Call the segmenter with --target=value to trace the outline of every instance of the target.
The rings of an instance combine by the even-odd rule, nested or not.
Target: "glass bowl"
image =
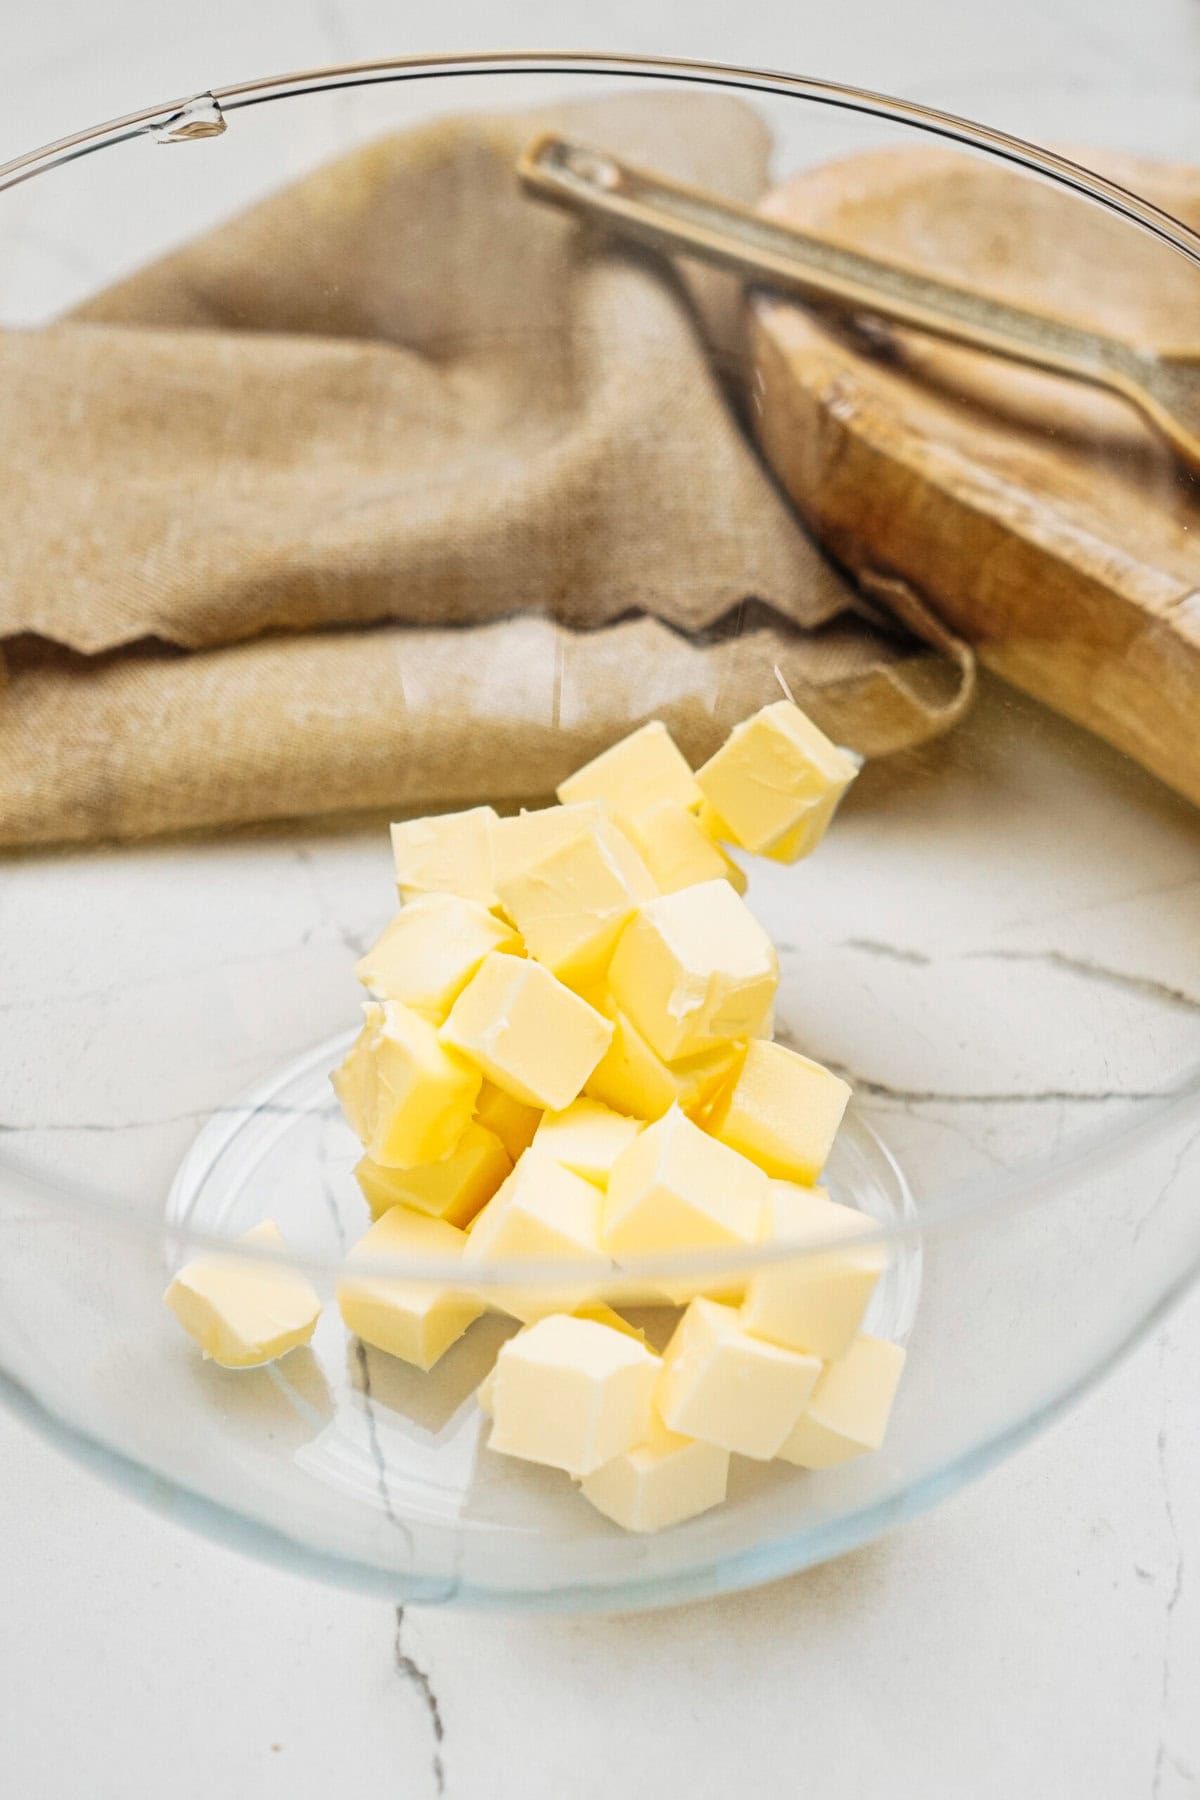
[[[747,857],[750,904],[780,949],[779,1036],[847,1074],[856,1093],[827,1175],[832,1194],[872,1213],[889,1261],[866,1324],[908,1346],[908,1365],[883,1449],[822,1474],[737,1460],[725,1506],[654,1536],[627,1536],[582,1502],[565,1476],[490,1454],[474,1390],[514,1323],[494,1309],[427,1375],[352,1340],[328,1304],[311,1345],[264,1369],[232,1373],[200,1359],[161,1304],[164,1285],[183,1260],[271,1215],[327,1302],[347,1248],[368,1221],[350,1170],[358,1150],[328,1085],[357,1013],[354,961],[395,908],[386,820],[468,801],[535,805],[580,760],[569,666],[525,668],[516,704],[543,746],[537,775],[483,746],[487,780],[456,767],[453,716],[438,737],[446,786],[414,807],[403,768],[359,810],[340,792],[323,817],[295,818],[283,792],[267,824],[220,822],[172,836],[11,849],[0,874],[0,1360],[5,1396],[64,1445],[173,1515],[266,1557],[405,1600],[568,1608],[641,1607],[749,1585],[834,1555],[912,1517],[1015,1448],[1104,1371],[1190,1280],[1200,1253],[1200,828],[1192,808],[1124,755],[989,674],[953,731],[867,765],[817,856],[789,867]],[[1052,154],[906,103],[784,75],[597,55],[505,55],[392,62],[241,85],[89,130],[0,170],[3,325],[35,327],[349,147],[448,116],[544,108],[609,94],[738,98],[771,134],[774,183],[866,151],[885,159],[934,144],[1102,221],[1074,242],[1082,292],[1200,289],[1197,240],[1149,204]],[[1021,381],[979,384],[967,358],[941,371],[952,401],[982,421],[1061,440],[1085,471],[1135,468],[1145,502],[1187,514],[1190,484],[1159,439],[1056,382],[1058,426],[1024,417]],[[733,1288],[780,1249],[643,1259],[597,1279],[593,1297],[644,1308],[664,1286]],[[755,637],[754,608],[738,605],[720,635],[741,646],[741,711],[779,696],[772,658]],[[474,1285],[498,1306],[506,1284],[553,1295],[579,1271],[531,1262],[493,1266]],[[729,329],[719,370],[733,409],[755,390],[749,339]],[[731,721],[716,692],[684,717],[686,748],[706,755]],[[421,246],[453,318],[456,217]],[[1012,234],[1005,253],[1020,277],[1047,251]],[[418,1285],[463,1274],[425,1262],[402,1269]],[[1035,637],[1051,643],[1058,626],[1049,597]],[[652,1334],[671,1322],[661,1304],[643,1314]],[[681,425],[668,409],[656,427],[666,445]],[[1025,645],[1025,686],[1037,691],[1036,655]],[[720,112],[707,166],[721,169]],[[516,593],[512,613],[546,609]]]

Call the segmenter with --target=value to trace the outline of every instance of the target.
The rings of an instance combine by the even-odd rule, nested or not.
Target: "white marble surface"
[[[932,1800],[1024,1794],[1030,1800],[1177,1800],[1200,1789],[1200,1416],[1196,1396],[1200,1302],[1195,1296],[1070,1417],[980,1486],[882,1544],[764,1591],[646,1618],[568,1621],[395,1611],[250,1564],[115,1496],[9,1418],[0,1416],[0,1790],[34,1800],[319,1796],[341,1783],[359,1795],[472,1800],[641,1793]],[[1194,131],[1200,16],[1187,0],[1156,0],[1137,10],[1110,0],[1018,0],[995,14],[935,0],[796,11],[757,4],[646,7],[612,0],[601,23],[582,5],[447,5],[421,17],[354,0],[155,6],[144,0],[87,8],[68,0],[25,24],[0,73],[0,157],[95,118],[230,79],[349,56],[505,42],[597,43],[796,67],[908,93],[1039,136],[1186,156]]]

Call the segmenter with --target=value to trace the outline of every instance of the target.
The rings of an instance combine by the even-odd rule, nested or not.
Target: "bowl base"
[[[736,1460],[726,1507],[650,1541],[626,1536],[586,1505],[563,1474],[487,1453],[486,1422],[473,1393],[517,1322],[487,1314],[426,1374],[365,1345],[346,1333],[334,1304],[327,1304],[311,1345],[263,1369],[233,1373],[206,1363],[200,1372],[226,1430],[242,1441],[229,1454],[251,1453],[254,1439],[268,1433],[275,1455],[288,1444],[295,1481],[327,1488],[329,1507],[349,1507],[357,1558],[370,1543],[370,1557],[407,1579],[445,1579],[518,1595],[532,1584],[554,1590],[591,1572],[608,1585],[631,1578],[660,1547],[702,1534],[721,1557],[743,1550],[783,1524],[792,1536],[815,1501],[814,1523],[828,1515],[820,1490],[844,1471],[813,1478],[791,1468]],[[335,1265],[370,1223],[352,1168],[362,1150],[344,1121],[328,1080],[354,1036],[346,1032],[319,1046],[207,1120],[179,1168],[166,1203],[178,1263],[188,1259],[187,1237],[195,1229],[236,1236],[265,1218],[274,1218],[297,1253]],[[875,1132],[851,1110],[825,1177],[833,1197],[892,1225],[916,1221],[914,1201],[899,1167]],[[896,1248],[872,1301],[865,1328],[901,1342],[908,1337],[917,1308],[921,1277],[920,1248],[912,1238]],[[634,1315],[660,1347],[678,1315],[672,1308],[646,1308]],[[375,1516],[364,1534],[363,1510]],[[530,1560],[535,1537],[538,1569]]]

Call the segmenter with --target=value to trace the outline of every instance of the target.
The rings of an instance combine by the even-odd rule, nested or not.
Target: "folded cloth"
[[[0,843],[87,839],[361,807],[399,807],[548,793],[570,767],[649,715],[667,718],[692,756],[705,756],[735,719],[787,688],[840,738],[869,754],[900,748],[947,727],[967,703],[971,670],[908,594],[891,624],[816,550],[750,444],[722,378],[741,356],[739,292],[724,276],[681,273],[522,196],[513,171],[518,151],[538,129],[556,128],[744,201],[765,189],[770,142],[752,110],[720,96],[641,95],[522,116],[443,121],[379,142],[337,161],[101,294],[50,328],[0,333],[0,639],[8,679],[0,689]]]

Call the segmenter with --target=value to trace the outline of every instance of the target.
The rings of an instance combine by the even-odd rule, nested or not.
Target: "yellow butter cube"
[[[754,1164],[712,1139],[674,1107],[663,1118],[647,1128],[619,1157],[612,1169],[604,1202],[603,1242],[612,1255],[623,1257],[711,1247],[754,1245],[761,1236],[767,1199],[767,1180]]]
[[[732,845],[737,842],[732,830],[720,816],[708,800],[704,798],[695,815],[700,827],[713,842],[721,844]]]
[[[490,950],[521,951],[518,933],[478,903],[452,894],[427,894],[407,904],[356,965],[355,975],[377,998],[401,1001],[435,1024],[443,1022],[453,1002]]]
[[[227,1368],[256,1367],[274,1360],[310,1340],[321,1310],[319,1297],[306,1279],[294,1270],[237,1257],[232,1253],[214,1253],[185,1265],[166,1289],[165,1303],[208,1358]],[[287,1249],[282,1233],[273,1221],[263,1221],[236,1241],[277,1250]]]
[[[484,806],[458,812],[429,816],[390,825],[396,879],[402,899],[406,902],[428,893],[454,893],[490,909],[496,902],[493,865],[492,834],[498,818],[493,808]]]
[[[779,1451],[780,1458],[809,1469],[825,1469],[882,1447],[905,1358],[902,1346],[863,1334],[841,1359],[827,1364],[803,1413]]]
[[[774,862],[791,865],[808,855],[818,846],[834,816],[841,798],[841,791],[837,790],[821,799],[809,802],[793,827],[762,854]]]
[[[398,1001],[364,1005],[364,1029],[333,1081],[350,1123],[357,1128],[372,1161],[386,1167],[410,1167],[442,1158],[455,1148],[471,1118],[481,1082],[479,1070],[441,1041],[435,1027]]]
[[[730,1455],[728,1450],[671,1432],[655,1416],[649,1438],[582,1479],[581,1491],[594,1507],[628,1531],[654,1532],[698,1515],[721,1503],[726,1495]]]
[[[721,1041],[710,1050],[668,1065],[677,1090],[678,1103],[683,1111],[697,1122],[704,1121],[718,1097],[735,1079],[746,1051],[746,1042],[742,1040]]]
[[[722,1042],[694,1057],[670,1064],[659,1058],[630,1019],[618,1009],[609,1010],[608,999],[596,1007],[613,1021],[613,1036],[608,1049],[585,1085],[585,1093],[618,1111],[649,1122],[660,1118],[676,1103],[690,1117],[701,1118],[723,1087],[733,1080],[745,1050],[744,1042]]]
[[[428,1371],[484,1310],[482,1303],[455,1288],[425,1281],[353,1273],[356,1266],[372,1258],[406,1258],[428,1262],[461,1261],[466,1235],[451,1224],[398,1205],[383,1214],[349,1253],[337,1292],[337,1301],[345,1326],[366,1344]]]
[[[747,1038],[759,1028],[771,1010],[779,976],[777,956],[767,934],[727,882],[718,879],[653,900],[639,909],[619,940],[608,973],[608,989],[617,1007],[626,1014],[660,1057],[669,1062],[700,1053],[724,1041]]]
[[[587,1301],[573,1309],[573,1316],[591,1320],[623,1333],[642,1343],[646,1343],[646,1334],[641,1328],[634,1325],[605,1302],[597,1300]]]
[[[570,1316],[591,1321],[630,1337],[645,1345],[645,1333],[602,1301],[591,1301],[577,1307]],[[491,1418],[493,1409],[492,1400],[496,1371],[494,1366],[475,1390],[475,1398],[482,1411]]]
[[[540,1110],[515,1099],[486,1079],[481,1086],[475,1116],[478,1122],[500,1139],[512,1162],[515,1162],[532,1141],[542,1114]]]
[[[511,881],[528,867],[584,830],[602,823],[607,817],[605,808],[597,802],[589,801],[574,805],[549,807],[524,811],[516,815],[497,819],[492,835],[494,871],[497,885]]]
[[[633,1324],[602,1301],[588,1301],[574,1309],[569,1316],[590,1321],[621,1333],[644,1345],[646,1341],[645,1332]],[[475,1397],[481,1409],[490,1417],[492,1413],[492,1396],[496,1374],[494,1365],[475,1390]]]
[[[652,1398],[661,1360],[636,1339],[593,1321],[560,1314],[543,1319],[507,1342],[499,1351],[490,1395],[493,1423],[488,1445],[494,1450],[584,1476],[646,1439],[652,1425]]]
[[[740,1316],[743,1327],[752,1334],[793,1349],[807,1351],[823,1359],[840,1358],[850,1349],[887,1261],[882,1244],[857,1241],[879,1229],[874,1219],[858,1210],[832,1202],[822,1189],[803,1188],[783,1181],[771,1181],[769,1203],[772,1241],[816,1245],[832,1238],[835,1244],[761,1267],[750,1276]]]
[[[702,1298],[691,1301],[664,1353],[657,1402],[664,1423],[671,1430],[759,1460],[769,1460],[778,1454],[809,1400],[822,1367],[820,1359],[756,1339],[743,1329],[733,1308]]]
[[[603,802],[616,820],[630,817],[663,800],[687,809],[699,805],[702,795],[692,771],[662,721],[651,721],[604,751],[563,782],[557,790],[559,800],[567,804],[591,800]]]
[[[615,1160],[639,1134],[641,1127],[639,1120],[623,1115],[594,1099],[581,1097],[563,1111],[544,1113],[531,1146],[532,1153],[545,1155],[601,1188],[606,1187]]]
[[[607,820],[601,820],[558,843],[510,877],[498,881],[497,891],[505,913],[515,921],[532,955],[564,981],[576,987],[593,981],[604,972],[619,934],[638,906],[656,895],[658,889],[637,852],[620,831]]]
[[[360,1141],[365,1143],[370,1135],[369,1106],[374,1092],[373,1023],[378,1017],[379,1007],[364,1008],[367,1022],[355,1038],[341,1065],[331,1073],[331,1084],[340,1103],[344,1117]]]
[[[460,1227],[471,1221],[512,1171],[513,1162],[498,1137],[474,1120],[468,1123],[455,1149],[446,1158],[407,1169],[383,1168],[364,1156],[354,1172],[374,1219],[396,1205],[406,1205]]]
[[[577,1097],[611,1041],[613,1026],[536,961],[490,952],[455,1003],[440,1033],[442,1044],[470,1058],[489,1080],[514,1098],[530,1106],[561,1111]]]
[[[817,1179],[827,1160],[852,1091],[848,1083],[821,1065],[777,1043],[757,1039],[749,1044],[737,1079],[718,1098],[706,1121],[706,1128],[719,1139],[754,1160],[772,1176],[811,1185]]]
[[[702,827],[693,813],[674,801],[664,800],[635,815],[621,818],[622,828],[641,857],[659,892],[665,895],[709,880],[726,879],[740,895],[746,891],[746,881],[742,872]]]
[[[678,1098],[668,1067],[654,1052],[629,1019],[617,1009],[608,1010],[607,1004],[603,1009],[613,1028],[611,1040],[603,1056],[585,1084],[585,1093],[618,1111],[640,1119],[653,1120],[663,1115]]]
[[[577,1288],[497,1288],[489,1296],[497,1307],[527,1321],[560,1311],[571,1311],[588,1287],[588,1276],[609,1266],[601,1241],[601,1192],[594,1184],[549,1159],[526,1154],[476,1219],[466,1244],[464,1262],[477,1271],[498,1260],[555,1261],[581,1264],[581,1278]]]
[[[778,700],[734,727],[726,743],[696,774],[705,799],[736,843],[756,854],[767,851],[801,823],[813,802],[830,799],[835,806],[858,772],[860,759],[834,745],[792,701]]]

